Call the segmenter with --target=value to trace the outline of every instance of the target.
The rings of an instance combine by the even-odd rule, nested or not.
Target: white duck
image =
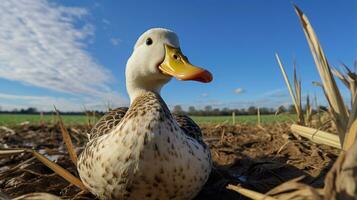
[[[194,198],[198,193],[207,180],[211,170],[211,158],[209,149],[203,141],[200,129],[189,117],[185,116],[172,115],[160,95],[160,90],[173,76],[180,80],[194,80],[202,82],[210,82],[213,78],[208,71],[190,64],[185,56],[181,53],[179,41],[177,35],[170,30],[159,28],[147,30],[136,42],[133,52],[127,63],[126,70],[126,84],[130,99],[130,108],[118,108],[109,112],[98,122],[91,132],[90,139],[78,160],[78,169],[80,177],[84,184],[90,191],[101,199],[156,199],[161,200],[170,199],[185,200]]]

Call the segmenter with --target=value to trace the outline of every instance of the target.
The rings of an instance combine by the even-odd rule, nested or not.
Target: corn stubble
[[[351,145],[351,138],[353,142],[356,137],[357,132],[349,130],[356,119],[357,115],[357,106],[356,95],[357,77],[356,73],[349,69],[346,65],[341,64],[345,71],[344,73],[334,68],[331,68],[315,33],[306,15],[295,5],[295,10],[298,16],[309,46],[321,79],[321,83],[315,82],[314,85],[321,86],[327,100],[329,107],[328,113],[336,128],[339,137],[339,141],[335,140],[335,138],[330,138],[334,141],[331,143],[340,142],[340,148],[347,150]],[[279,56],[276,53],[276,58],[283,75],[297,113],[297,125],[294,126],[295,133],[304,132],[305,128],[301,126],[311,126],[312,116],[313,115],[309,97],[307,97],[306,112],[304,115],[301,100],[301,81],[297,78],[295,65],[294,67],[294,84],[295,90],[293,90]],[[346,87],[350,90],[351,96],[351,109],[350,112],[348,108],[345,104],[335,80],[334,75],[339,78]],[[309,138],[313,140],[311,133]]]
[[[307,97],[305,113],[304,114],[301,99],[301,81],[297,79],[296,68],[294,64],[294,90],[286,73],[283,65],[277,53],[276,58],[293,102],[297,115],[296,124],[293,124],[291,128],[292,132],[308,138],[314,141],[343,149],[339,157],[328,174],[325,179],[325,185],[324,189],[316,188],[298,182],[303,178],[298,178],[284,183],[264,194],[261,194],[239,186],[229,185],[227,188],[234,190],[252,199],[286,200],[290,199],[295,200],[299,199],[304,200],[323,200],[321,199],[336,200],[341,199],[348,200],[356,199],[357,195],[357,176],[355,172],[357,169],[357,144],[356,140],[357,132],[357,103],[356,99],[357,89],[357,74],[343,64],[344,73],[336,69],[331,68],[315,33],[307,17],[298,7],[294,5],[295,10],[298,16],[307,40],[321,79],[321,83],[314,83],[322,88],[329,105],[328,115],[336,127],[338,136],[330,133],[321,131],[317,129],[310,128],[313,117],[312,109],[309,97]],[[335,80],[334,75],[341,80],[344,85],[350,90],[351,96],[351,111],[345,104]],[[318,119],[321,125],[321,119],[319,114]],[[357,68],[357,61],[354,66]]]
[[[328,115],[330,119],[324,120],[320,117],[324,115],[319,112],[317,114],[319,125],[323,126],[326,121],[332,120],[337,130],[338,136],[330,133],[308,127],[313,125],[314,115],[309,95],[307,96],[305,108],[303,110],[301,81],[297,76],[295,63],[294,65],[293,86],[290,82],[283,65],[277,53],[276,58],[283,75],[295,108],[297,115],[296,123],[291,128],[292,132],[309,138],[315,141],[339,148],[343,148],[346,152],[342,152],[325,179],[325,188],[315,188],[299,182],[304,178],[299,177],[286,182],[274,188],[265,194],[260,193],[243,187],[238,185],[229,185],[226,187],[252,199],[281,200],[290,200],[305,199],[318,200],[327,199],[331,200],[344,199],[346,200],[353,199],[357,196],[357,187],[356,183],[357,177],[354,172],[357,168],[357,143],[355,142],[357,134],[357,103],[356,99],[357,77],[356,73],[343,64],[344,72],[331,68],[324,54],[320,44],[308,19],[305,15],[299,8],[295,6],[295,10],[299,18],[309,45],[317,68],[321,78],[321,83],[317,83],[323,90],[329,105]],[[33,150],[27,149],[0,149],[0,157],[26,153],[30,153],[34,156],[24,163],[36,158],[68,181],[84,191],[86,190],[84,186],[80,180],[66,170],[49,160],[44,156]],[[68,149],[71,160],[75,164],[78,159],[69,135],[57,110],[56,112],[62,135]],[[333,75],[340,79],[345,86],[350,90],[351,96],[351,110],[345,105]],[[61,198],[45,193],[32,193],[16,198],[17,200],[24,199],[51,199],[56,200]],[[220,139],[221,144],[229,135],[223,130]],[[87,113],[88,127],[92,126],[89,113]],[[260,122],[259,115],[258,111],[258,121]],[[93,120],[95,117],[95,113],[93,113]]]

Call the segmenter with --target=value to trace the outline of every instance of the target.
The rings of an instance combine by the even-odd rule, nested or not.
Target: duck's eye
[[[152,44],[153,42],[154,41],[150,38],[147,38],[146,42],[146,46],[147,44],[148,46]]]
[[[178,55],[174,54],[173,57],[175,60],[179,60],[180,59]]]

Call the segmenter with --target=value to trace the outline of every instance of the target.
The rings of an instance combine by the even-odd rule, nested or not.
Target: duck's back
[[[118,125],[123,118],[127,111],[128,111],[128,107],[117,107],[119,108],[111,109],[105,115],[101,117],[91,130],[89,134],[88,135],[89,140],[93,140],[94,139],[110,132],[114,127]]]
[[[91,140],[106,134],[110,132],[114,127],[118,125],[123,118],[127,112],[129,108],[127,107],[119,107],[114,109],[110,109],[106,114],[99,119],[88,134],[88,139]],[[199,126],[188,116],[183,114],[172,113],[172,116],[182,130],[184,134],[198,141],[203,145],[206,146],[206,145],[203,141],[201,130]]]

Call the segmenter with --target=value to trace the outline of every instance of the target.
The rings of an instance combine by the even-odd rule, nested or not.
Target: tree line
[[[1,106],[0,108],[0,114],[39,114],[50,115],[55,113],[55,111],[40,111],[33,107],[17,109],[14,109],[10,111],[6,110],[1,110]],[[81,115],[90,114],[92,115],[93,113],[97,115],[103,115],[107,112],[101,111],[97,111],[93,110],[95,111],[66,111],[64,112],[60,111],[61,114],[68,115]]]
[[[237,115],[256,115],[258,111],[258,108],[254,106],[251,106],[247,108],[215,108],[208,105],[201,109],[199,109],[194,106],[189,106],[187,110],[185,110],[179,105],[175,105],[171,111],[175,113],[196,116],[225,116],[232,115],[233,111]],[[263,115],[281,113],[287,113],[294,114],[296,113],[294,105],[291,105],[287,107],[281,106],[277,108],[271,108],[263,107],[259,108],[259,112]],[[53,114],[55,111],[50,111],[40,112],[35,107],[30,107],[25,109],[15,109],[10,111],[0,110],[0,114],[41,114],[39,113],[46,114]],[[101,111],[71,111],[69,112],[61,112],[61,114],[70,115],[79,115],[90,114],[103,115],[107,112]],[[321,105],[318,110],[327,111],[327,108]],[[316,112],[315,110],[312,112]]]
[[[195,116],[225,116],[232,115],[233,111],[236,115],[256,115],[258,112],[258,107],[252,106],[251,106],[247,108],[221,108],[223,109],[218,108],[214,108],[211,106],[206,106],[202,109],[197,109],[193,106],[189,106],[187,110],[181,109],[183,108],[179,105],[175,105],[177,106],[174,106],[172,112],[180,114],[185,114]],[[291,105],[287,107],[283,106],[277,108],[273,108],[261,107],[259,109],[260,114],[264,115],[280,113],[285,113],[296,114],[295,106]],[[327,107],[321,106],[317,109],[327,111]],[[317,110],[313,110],[314,113]]]

